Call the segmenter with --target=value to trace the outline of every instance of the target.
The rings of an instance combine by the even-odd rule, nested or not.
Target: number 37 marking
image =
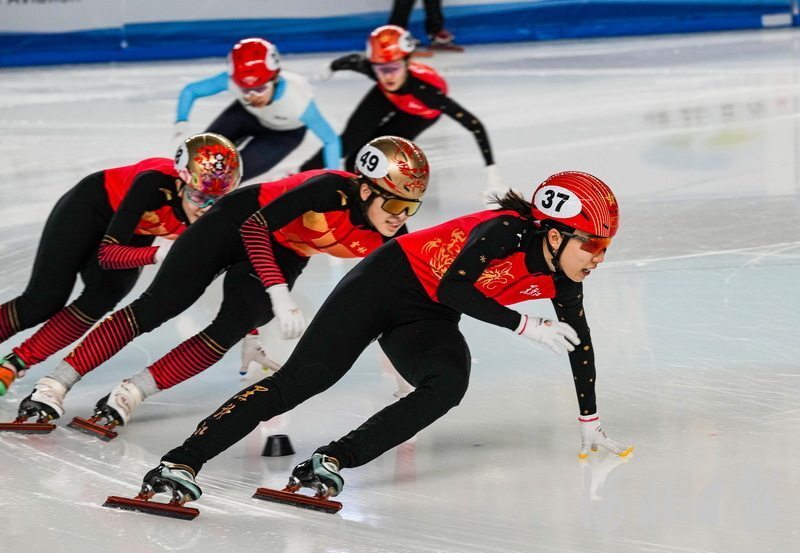
[[[554,202],[554,198],[558,198],[559,200],[553,211],[559,212],[566,201],[570,199],[570,195],[561,192],[557,193],[552,190],[545,190],[544,193],[544,197],[541,202],[543,207],[548,209],[552,207]]]

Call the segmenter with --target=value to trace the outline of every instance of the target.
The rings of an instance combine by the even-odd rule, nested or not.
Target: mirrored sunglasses
[[[611,238],[595,236],[585,236],[567,232],[565,231],[561,231],[562,235],[578,240],[581,244],[580,249],[588,252],[595,256],[605,251],[611,243],[612,239]]]
[[[400,215],[405,211],[408,217],[413,216],[418,210],[422,203],[421,200],[409,200],[390,195],[379,189],[371,185],[368,185],[373,192],[382,199],[381,209],[393,215]]]

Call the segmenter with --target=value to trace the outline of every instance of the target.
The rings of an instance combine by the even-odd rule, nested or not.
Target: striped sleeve
[[[285,284],[286,280],[277,264],[273,251],[270,233],[265,219],[262,213],[258,211],[244,222],[240,228],[240,232],[249,258],[260,280],[265,288],[280,284]]]
[[[136,268],[155,263],[155,254],[159,247],[136,247],[120,245],[113,237],[105,236],[98,251],[98,260],[101,267],[107,270],[118,270]]]

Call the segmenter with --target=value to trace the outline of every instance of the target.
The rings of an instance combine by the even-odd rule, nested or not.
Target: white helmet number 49
[[[356,159],[356,166],[360,173],[371,178],[380,178],[384,177],[388,174],[389,162],[383,152],[378,149],[368,145],[362,148],[359,152]]]
[[[534,203],[535,207],[548,216],[555,218],[570,218],[580,213],[582,209],[582,205],[579,198],[575,196],[572,192],[559,186],[545,186],[538,190],[534,198]]]

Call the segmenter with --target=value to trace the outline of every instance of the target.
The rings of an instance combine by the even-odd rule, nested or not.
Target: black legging
[[[425,32],[429,35],[434,35],[443,29],[444,21],[441,5],[441,0],[424,0],[424,6],[426,14],[425,21]],[[407,29],[411,12],[416,0],[394,0],[390,17],[388,24],[392,25],[396,25]]]
[[[189,465],[197,472],[205,463],[249,434],[259,423],[287,411],[336,383],[350,368],[369,343],[380,336],[379,343],[402,376],[416,387],[415,391],[372,416],[365,423],[342,438],[316,450],[336,457],[342,467],[356,467],[364,464],[415,435],[460,402],[467,389],[470,367],[469,349],[458,328],[459,314],[453,310],[430,300],[412,271],[405,255],[395,242],[389,242],[363,260],[345,276],[319,310],[289,359],[279,372],[243,390],[225,403],[213,414],[201,422],[194,434],[179,447],[166,454],[162,460]]]
[[[60,198],[51,212],[43,229],[29,282],[24,292],[13,300],[19,322],[18,331],[32,327],[50,318],[65,306],[75,284],[76,276],[80,275],[85,288],[72,304],[89,318],[98,319],[111,310],[133,287],[141,269],[105,270],[100,267],[97,257],[97,251],[113,215],[104,184],[104,172],[98,172],[84,178],[74,187]],[[128,245],[139,247],[148,246],[154,241],[152,236],[134,235]]]
[[[211,123],[206,132],[213,132],[226,137],[239,146],[247,137],[252,138],[240,151],[243,167],[243,180],[247,180],[266,172],[287,156],[302,143],[306,131],[306,127],[285,131],[272,130],[262,125],[256,117],[245,109],[239,101],[234,101]]]
[[[342,154],[346,159],[345,170],[353,172],[355,165],[355,157],[362,146],[372,139],[380,136],[389,135],[397,136],[412,140],[437,121],[439,117],[428,119],[412,115],[399,110],[390,102],[376,85],[361,101],[349,119],[341,136]],[[321,149],[301,166],[301,171],[324,168],[323,149]]]
[[[241,237],[236,217],[226,213],[225,206],[231,201],[238,201],[242,198],[225,198],[205,214],[202,219],[188,228],[175,243],[147,290],[129,306],[135,317],[139,333],[149,332],[186,310],[199,298],[215,277],[225,270],[222,304],[215,320],[203,331],[223,348],[230,348],[251,330],[267,323],[273,316],[269,299],[248,258]],[[291,289],[309,259],[302,257],[277,243],[272,243],[276,261]]]

